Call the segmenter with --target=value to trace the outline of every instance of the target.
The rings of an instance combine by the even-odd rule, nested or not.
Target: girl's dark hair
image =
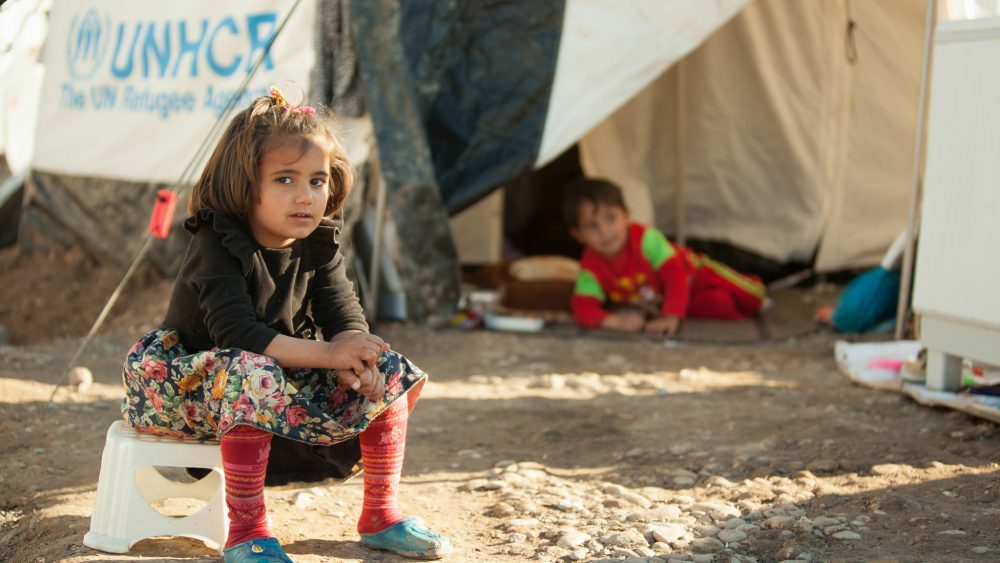
[[[278,105],[277,100],[270,96],[261,96],[232,119],[216,146],[192,192],[188,207],[192,214],[201,208],[208,207],[245,220],[259,197],[255,190],[259,180],[259,165],[264,154],[277,146],[290,142],[300,142],[304,152],[308,142],[304,138],[316,139],[324,146],[330,157],[330,193],[324,215],[331,216],[342,207],[353,184],[354,174],[345,151],[341,147],[325,121],[326,115],[304,111],[296,107]]]
[[[595,178],[584,178],[575,181],[566,188],[566,194],[563,204],[563,214],[566,225],[572,228],[578,227],[580,210],[584,202],[590,202],[596,206],[602,203],[611,206],[616,206],[622,209],[627,210],[621,189],[613,183],[607,180]]]

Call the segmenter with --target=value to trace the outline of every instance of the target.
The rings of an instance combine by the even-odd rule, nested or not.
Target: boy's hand
[[[659,336],[665,335],[669,337],[673,337],[679,328],[680,320],[677,316],[670,315],[656,318],[646,323],[644,329],[647,334],[651,334]]]
[[[638,313],[632,312],[626,313],[612,314],[606,317],[601,324],[601,328],[622,332],[633,333],[638,332],[642,329],[645,322],[643,316]]]

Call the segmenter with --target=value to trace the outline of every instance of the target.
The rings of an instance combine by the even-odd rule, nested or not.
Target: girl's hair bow
[[[270,96],[272,99],[275,106],[281,108],[286,108],[293,111],[301,112],[307,114],[315,114],[315,108],[311,106],[289,104],[282,92],[275,86],[271,86],[270,91]]]

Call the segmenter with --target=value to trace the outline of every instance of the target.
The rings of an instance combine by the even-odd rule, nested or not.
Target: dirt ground
[[[452,538],[457,548],[450,561],[839,561],[1000,561],[1000,443],[996,426],[960,413],[921,407],[903,396],[853,386],[836,370],[831,349],[836,336],[822,331],[789,329],[792,308],[811,309],[823,297],[806,290],[783,295],[771,316],[767,342],[737,336],[756,333],[753,326],[733,327],[725,343],[706,343],[723,332],[716,326],[691,324],[686,341],[672,342],[575,335],[571,330],[538,336],[383,325],[380,332],[392,345],[432,375],[411,419],[401,498],[403,508]],[[170,285],[148,276],[137,281],[78,363],[90,367],[97,382],[86,392],[63,389],[49,405],[52,388],[121,274],[96,270],[82,255],[26,259],[10,252],[0,254],[0,319],[10,343],[0,347],[0,561],[186,561],[219,557],[199,542],[181,538],[144,539],[127,555],[102,554],[81,545],[93,506],[105,431],[118,415],[120,361],[132,340],[162,316]],[[276,534],[295,561],[396,561],[400,559],[360,547],[354,527],[361,496],[360,478],[343,484],[323,483],[269,488],[265,494]],[[167,514],[184,514],[197,505],[182,501],[159,506]]]

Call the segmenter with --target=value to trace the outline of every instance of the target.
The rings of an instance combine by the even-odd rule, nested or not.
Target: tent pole
[[[675,158],[675,172],[676,176],[675,183],[676,188],[675,197],[675,218],[676,242],[683,246],[687,246],[684,179],[685,143],[684,139],[685,127],[684,109],[685,105],[684,88],[684,58],[677,62],[676,113],[675,112],[676,127]]]
[[[380,263],[382,250],[386,199],[386,192],[381,175],[377,175],[374,185],[376,196],[375,221],[372,252],[372,260],[369,281],[370,293],[368,301],[368,315],[373,325],[378,316]]]
[[[927,8],[921,77],[917,113],[917,122],[914,143],[912,185],[906,236],[906,242],[901,273],[900,292],[898,298],[895,337],[898,341],[903,338],[906,324],[910,317],[910,291],[913,275],[915,244],[919,210],[922,197],[922,160],[926,129],[925,121],[928,108],[928,91],[933,50],[933,37],[936,20],[937,0],[927,0]]]

